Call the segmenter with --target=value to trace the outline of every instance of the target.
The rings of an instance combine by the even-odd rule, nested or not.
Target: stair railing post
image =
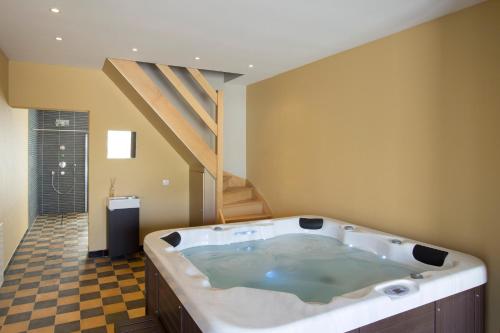
[[[217,160],[216,179],[216,205],[217,219],[219,223],[225,223],[223,215],[223,177],[224,173],[223,168],[223,119],[224,115],[223,98],[223,91],[218,90],[217,93],[216,118],[217,126],[216,153]]]

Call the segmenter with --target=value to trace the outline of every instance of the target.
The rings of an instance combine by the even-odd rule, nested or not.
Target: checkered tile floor
[[[64,218],[62,225],[60,216],[42,216],[37,219],[17,250],[5,275],[5,280],[0,290],[0,324],[2,333],[13,332],[114,332],[114,322],[139,317],[145,315],[144,292],[144,262],[141,256],[118,260],[111,260],[107,258],[87,258],[87,214],[70,214]]]

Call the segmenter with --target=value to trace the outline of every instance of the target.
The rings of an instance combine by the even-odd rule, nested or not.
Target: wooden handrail
[[[217,129],[217,125],[204,108],[181,81],[179,78],[170,67],[171,66],[156,64],[157,67],[184,99],[196,113],[204,122],[211,131],[216,135],[218,131]]]
[[[135,61],[115,59],[108,59],[109,63],[115,68],[136,91],[152,109],[172,131],[185,145],[188,149],[207,170],[213,176],[217,178],[218,170],[218,159],[215,153],[191,126],[178,110],[172,105],[153,81]]]
[[[217,97],[217,93],[216,91],[210,84],[199,70],[194,68],[187,68],[187,69],[191,75],[198,84],[206,93],[214,103],[218,103]]]

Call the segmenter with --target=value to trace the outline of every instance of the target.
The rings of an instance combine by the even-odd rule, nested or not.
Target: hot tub
[[[159,317],[163,325],[172,332],[204,332],[208,333],[245,332],[483,332],[484,285],[486,281],[486,268],[480,260],[469,255],[332,219],[313,216],[293,217],[225,225],[207,226],[154,232],[146,236],[144,243],[146,255],[146,311]]]

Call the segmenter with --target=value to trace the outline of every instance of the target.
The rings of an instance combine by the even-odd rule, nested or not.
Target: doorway
[[[88,112],[51,111],[41,110],[29,110],[29,155],[28,159],[29,169],[29,221],[31,225],[39,215],[61,215],[61,221],[65,214],[82,213],[88,213]]]

